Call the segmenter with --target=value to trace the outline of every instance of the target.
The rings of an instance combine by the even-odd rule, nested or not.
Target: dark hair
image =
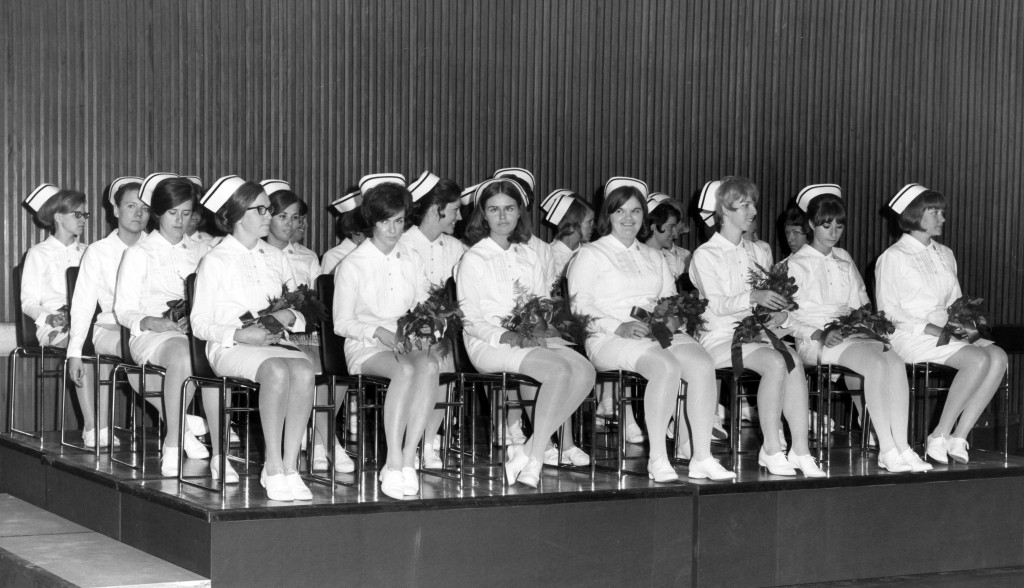
[[[235,226],[244,216],[247,210],[264,190],[260,184],[248,181],[240,186],[228,199],[215,214],[215,223],[219,230],[228,234],[232,233]]]
[[[413,225],[419,225],[432,207],[436,207],[439,215],[443,218],[445,208],[449,205],[460,200],[462,189],[454,180],[444,178],[437,183],[432,190],[410,206],[408,221]]]
[[[783,221],[783,227],[796,226],[806,235],[810,236],[810,230],[808,226],[808,216],[797,206],[791,206],[785,211]]]
[[[299,196],[290,190],[279,190],[269,195],[270,202],[274,208],[275,214],[283,213],[287,208],[296,203],[300,203],[300,214],[303,214],[301,210],[304,204]]]
[[[489,200],[496,195],[503,194],[512,198],[519,208],[519,218],[515,227],[509,237],[510,243],[525,243],[529,241],[532,235],[529,224],[526,219],[526,208],[522,203],[519,192],[508,184],[515,180],[511,178],[504,178],[489,185],[483,191],[477,203],[474,208],[466,227],[466,240],[472,245],[490,235],[490,228],[485,218],[484,211]],[[521,186],[521,182],[516,183]]]
[[[366,237],[371,231],[371,227],[367,225],[366,221],[358,210],[355,210],[336,215],[334,227],[337,240],[342,240],[346,238],[350,238],[354,235],[360,234]]]
[[[627,203],[631,198],[635,198],[641,206],[642,212],[642,227],[647,226],[648,212],[645,199],[639,190],[631,186],[622,186],[607,194],[603,200],[601,210],[595,228],[599,236],[605,236],[611,233],[610,214],[617,210]]]
[[[113,197],[115,205],[119,207],[121,205],[126,193],[130,190],[134,190],[138,191],[141,187],[141,182],[130,182],[128,183],[122,184],[114,194]]]
[[[53,234],[56,230],[55,214],[72,212],[80,206],[84,205],[86,200],[85,194],[76,190],[61,189],[44,203],[35,214],[36,221]]]
[[[154,189],[151,198],[150,209],[153,218],[161,216],[170,210],[190,200],[197,202],[200,195],[199,188],[189,180],[180,177],[166,179],[158,183]]]
[[[588,213],[593,213],[591,208],[578,194],[572,194],[573,200],[565,214],[557,227],[557,233],[554,239],[560,239],[571,235],[580,230],[582,224]]]
[[[819,226],[833,221],[839,224],[845,225],[847,217],[845,206],[840,197],[832,194],[825,194],[812,199],[808,206],[807,217],[810,226]]]
[[[674,216],[677,223],[681,222],[683,218],[683,214],[676,203],[671,201],[663,201],[654,208],[648,211],[648,216],[638,236],[639,240],[645,240],[651,237],[653,233],[650,229],[651,224],[655,226],[662,232],[666,223]]]
[[[375,186],[367,191],[363,196],[363,202],[360,208],[361,213],[371,229],[376,223],[381,222],[401,213],[406,213],[409,209],[411,201],[411,196],[408,190],[399,184],[389,182]]]
[[[899,226],[902,231],[906,232],[923,230],[921,223],[924,214],[928,209],[946,210],[948,203],[945,197],[940,193],[931,190],[927,190],[916,197],[904,210],[899,216],[897,220]]]

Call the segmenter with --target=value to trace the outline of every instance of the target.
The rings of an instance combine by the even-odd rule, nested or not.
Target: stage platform
[[[588,468],[577,471],[547,468],[538,490],[475,478],[462,489],[453,481],[423,474],[421,496],[399,501],[382,496],[368,471],[364,494],[345,486],[312,485],[313,502],[280,503],[266,500],[255,469],[224,495],[186,486],[161,476],[155,458],[144,475],[107,459],[61,447],[54,432],[41,441],[18,435],[0,434],[0,493],[7,493],[207,578],[216,586],[513,586],[772,586],[1023,566],[1024,557],[1024,458],[972,449],[972,464],[941,466],[926,474],[890,474],[878,470],[874,451],[834,450],[826,479],[778,478],[757,467],[755,453],[744,453],[735,465],[720,448],[722,462],[737,469],[736,483],[688,481],[681,465],[679,483],[656,484],[643,477],[600,472],[591,480]],[[206,472],[207,461],[186,461],[187,474]],[[498,474],[498,468],[479,466],[475,472]],[[645,462],[637,457],[628,466],[642,470]]]

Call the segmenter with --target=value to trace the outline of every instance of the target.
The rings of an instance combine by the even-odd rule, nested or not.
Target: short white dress
[[[768,269],[772,263],[770,250],[743,239],[735,245],[716,231],[709,240],[694,251],[689,271],[691,279],[701,294],[709,303],[703,317],[706,321],[707,330],[699,335],[700,342],[704,345],[718,369],[729,367],[732,363],[731,348],[736,324],[753,312],[750,297],[752,291],[748,282],[749,272],[755,262]],[[742,344],[742,355],[744,359],[757,350],[765,347],[774,349],[769,342]],[[775,331],[781,336],[783,332]]]
[[[141,323],[146,317],[160,317],[168,308],[167,303],[185,298],[185,278],[196,271],[200,261],[210,249],[205,242],[198,242],[186,235],[176,244],[172,244],[157,230],[144,239],[139,241],[124,252],[119,270],[115,291],[114,310],[118,323],[129,328],[131,335],[129,343],[133,359],[140,364],[149,363],[158,348],[166,342],[175,338],[185,339],[185,335],[177,331],[156,332],[142,330]]]
[[[957,262],[950,249],[934,240],[926,246],[909,234],[905,234],[881,255],[875,266],[877,307],[896,323],[896,333],[891,337],[892,347],[907,363],[930,362],[943,364],[954,354],[969,344],[955,339],[942,346],[937,346],[938,338],[923,332],[929,322],[943,328],[948,321],[947,308],[963,295],[957,277]]]
[[[798,309],[791,312],[788,323],[795,339],[798,354],[806,365],[837,364],[842,353],[852,345],[869,343],[881,347],[881,343],[859,336],[850,337],[833,347],[826,347],[820,342],[811,338],[816,331],[823,328],[834,319],[848,314],[851,309],[859,308],[869,302],[864,282],[852,258],[846,250],[835,248],[827,255],[822,254],[809,244],[805,244],[802,248],[788,258],[789,275],[794,278],[799,289],[796,294]]]
[[[623,323],[637,320],[629,316],[634,306],[650,311],[658,299],[677,294],[675,284],[667,264],[661,253],[636,240],[628,248],[616,237],[609,235],[581,247],[569,265],[567,272],[569,292],[577,312],[594,317],[593,334],[587,339],[585,347],[588,357],[599,371],[620,369],[635,371],[640,358],[650,351],[662,349],[660,343],[650,338],[639,339],[625,338],[614,333]],[[671,345],[698,345],[697,341],[683,333],[675,333]]]
[[[207,342],[206,352],[214,372],[220,376],[238,377],[255,380],[259,369],[265,361],[276,358],[310,360],[301,350],[280,345],[258,345],[235,343],[234,333],[243,326],[241,316],[248,312],[255,316],[268,305],[270,299],[280,296],[284,285],[292,289],[297,286],[291,267],[282,252],[260,240],[252,249],[247,248],[232,235],[229,235],[202,260],[197,272],[195,299],[190,319],[194,335]],[[305,319],[301,313],[294,312],[296,320],[289,330],[299,332],[305,329]],[[290,345],[289,341],[281,341],[285,345]]]
[[[458,266],[456,282],[460,306],[465,315],[464,339],[468,355],[475,368],[482,373],[519,372],[523,361],[535,348],[514,347],[499,341],[507,330],[500,325],[502,319],[510,314],[516,305],[517,288],[527,295],[548,296],[547,272],[534,250],[526,244],[513,244],[506,250],[489,237],[485,237],[467,251]]]
[[[22,311],[36,323],[36,336],[40,344],[59,347],[66,346],[68,339],[68,332],[61,333],[59,328],[52,327],[46,324],[46,318],[68,304],[66,281],[66,272],[68,268],[78,266],[86,248],[77,240],[66,246],[53,235],[28,250],[22,269],[22,275],[20,300]]]
[[[345,338],[345,358],[350,373],[359,375],[366,360],[379,353],[393,351],[374,336],[379,326],[395,333],[398,319],[417,304],[427,298],[429,286],[420,257],[399,242],[389,254],[385,254],[368,238],[340,263],[335,273],[335,291],[333,303],[333,317],[335,333]]]

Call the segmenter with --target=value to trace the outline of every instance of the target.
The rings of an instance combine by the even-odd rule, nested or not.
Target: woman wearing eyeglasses
[[[177,476],[178,468],[180,407],[182,383],[191,372],[186,331],[187,319],[173,320],[164,316],[168,303],[184,299],[184,279],[195,270],[200,260],[209,249],[206,244],[197,242],[184,233],[198,193],[198,188],[188,180],[172,174],[152,174],[143,181],[139,193],[140,201],[149,207],[157,229],[125,251],[118,271],[114,302],[114,313],[119,323],[130,330],[131,336],[129,343],[132,357],[139,365],[149,363],[164,367],[162,415],[167,427],[161,455],[161,473],[166,476]],[[197,459],[208,457],[208,451],[189,431],[185,431],[184,447],[188,456]],[[191,389],[185,403],[191,399]]]
[[[312,494],[296,470],[300,445],[313,403],[314,369],[309,357],[287,340],[286,331],[301,333],[307,324],[301,312],[288,309],[277,310],[264,320],[247,326],[242,317],[248,313],[254,316],[267,307],[269,299],[279,297],[284,286],[294,289],[298,283],[284,253],[260,239],[268,235],[274,210],[269,197],[260,185],[234,176],[218,179],[202,198],[202,205],[214,212],[217,227],[229,234],[203,261],[197,273],[195,297],[190,319],[195,336],[207,342],[206,352],[215,373],[221,376],[239,377],[255,381],[260,385],[259,400],[260,417],[265,443],[265,463],[260,479],[269,499],[277,501],[312,500]],[[211,474],[219,475],[217,458],[211,461]],[[237,481],[237,475],[229,470],[227,482]]]

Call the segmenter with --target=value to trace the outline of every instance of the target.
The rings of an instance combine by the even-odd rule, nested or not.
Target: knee
[[[663,379],[667,381],[679,381],[682,377],[682,370],[679,360],[672,354],[664,350],[660,350],[651,354],[649,364],[650,375],[644,374],[649,380],[656,379]]]
[[[704,376],[714,377],[714,364],[712,359],[708,353],[702,349],[692,350],[687,353],[686,357],[681,359],[682,373],[684,378],[688,376],[694,378]]]
[[[776,353],[772,353],[762,362],[762,378],[784,379],[788,375],[786,363],[782,355]]]
[[[281,359],[273,358],[265,361],[261,364],[257,375],[257,379],[261,385],[275,388],[281,388],[287,383],[290,373],[287,363]]]
[[[990,362],[990,369],[997,371],[1001,373],[1006,369],[1008,362],[1008,357],[1005,351],[999,347],[992,346],[987,349]]]

